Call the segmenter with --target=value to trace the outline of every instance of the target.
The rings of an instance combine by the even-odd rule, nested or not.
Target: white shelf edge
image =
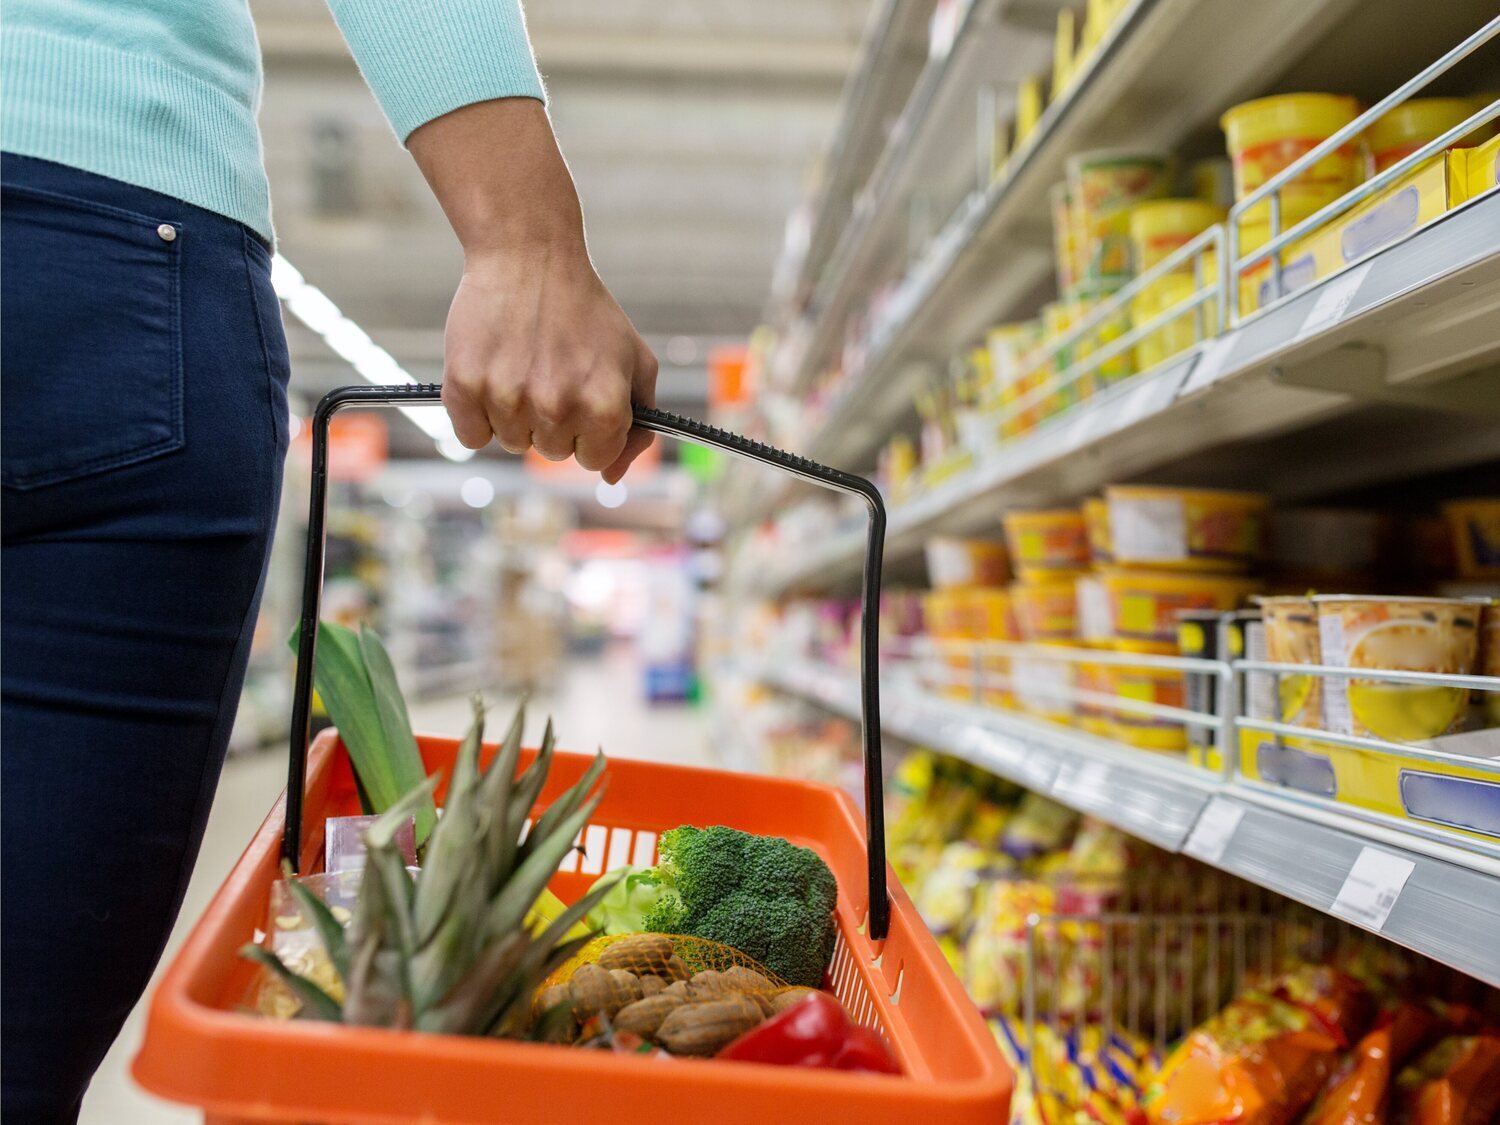
[[[1314,808],[1105,740],[1008,713],[942,699],[910,685],[882,683],[882,730],[898,737],[938,749],[1103,820],[1167,850],[1180,852],[1210,805],[1215,817],[1230,809],[1237,818],[1217,858],[1198,857],[1219,868],[1329,914],[1354,863],[1365,849],[1374,848],[1412,864],[1412,871],[1383,924],[1370,931],[1500,988],[1500,864],[1476,853],[1381,828],[1329,810]],[[744,675],[854,720],[860,718],[858,683],[853,670],[802,659],[764,667],[739,663]]]
[[[1333,275],[1297,292],[1282,304],[1206,342],[1198,350],[1137,375],[979,461],[972,469],[891,510],[886,555],[914,547],[913,535],[956,512],[973,498],[991,493],[1039,467],[1062,460],[1127,429],[1150,423],[1180,403],[1267,373],[1284,357],[1327,351],[1358,331],[1360,321],[1411,302],[1417,308],[1424,288],[1481,263],[1500,261],[1500,192],[1492,192],[1450,212],[1352,270]],[[804,585],[813,577],[856,564],[863,551],[863,537],[835,535],[793,569],[768,573],[758,589],[769,596]],[[1337,316],[1321,317],[1328,293],[1345,289]],[[1302,330],[1314,313],[1321,314],[1318,328],[1307,333]]]

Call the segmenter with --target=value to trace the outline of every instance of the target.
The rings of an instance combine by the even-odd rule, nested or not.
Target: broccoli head
[[[660,842],[661,859],[655,870],[661,894],[643,920],[647,931],[690,935],[728,945],[751,957],[792,984],[818,987],[832,953],[835,936],[833,912],[837,897],[836,879],[817,854],[778,837],[762,837],[721,826],[702,829],[686,826],[663,833]]]

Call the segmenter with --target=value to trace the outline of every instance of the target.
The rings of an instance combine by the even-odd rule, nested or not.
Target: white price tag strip
[[[1371,263],[1367,262],[1324,283],[1298,333],[1298,338],[1322,331],[1336,323],[1343,317],[1369,271]]]
[[[1211,864],[1217,864],[1222,858],[1235,832],[1245,813],[1245,808],[1234,802],[1215,795],[1208,803],[1199,816],[1183,847],[1183,851],[1190,856]]]
[[[1053,787],[1054,795],[1085,804],[1092,804],[1107,801],[1109,788],[1108,768],[1101,762],[1074,762],[1065,764],[1060,770]]]
[[[1225,371],[1229,355],[1238,339],[1237,333],[1231,333],[1217,337],[1207,344],[1199,355],[1187,379],[1178,394],[1179,399],[1217,381]]]
[[[1365,845],[1352,866],[1331,908],[1332,913],[1377,931],[1382,928],[1415,866],[1414,861]]]
[[[1044,792],[1050,787],[1056,772],[1056,760],[1048,753],[1037,749],[1028,752],[1022,762],[1020,769],[1021,776],[1027,787],[1035,791]]]

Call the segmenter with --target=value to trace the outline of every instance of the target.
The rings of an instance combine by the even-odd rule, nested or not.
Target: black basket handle
[[[888,933],[890,908],[887,890],[878,673],[879,601],[886,518],[882,496],[870,481],[688,418],[638,405],[634,410],[634,423],[643,429],[691,441],[774,466],[829,489],[859,495],[866,503],[870,517],[863,581],[861,616],[861,709],[864,761],[869,893],[868,933],[872,939],[883,939]],[[296,871],[299,867],[314,661],[324,565],[328,475],[328,440],[331,417],[343,408],[357,406],[398,406],[440,402],[442,388],[437,383],[383,386],[355,385],[332,390],[319,402],[312,419],[312,471],[305,568],[290,739],[289,767],[282,855]]]

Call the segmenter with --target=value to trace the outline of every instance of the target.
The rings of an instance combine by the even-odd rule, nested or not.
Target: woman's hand
[[[421,126],[407,141],[464,246],[466,266],[449,312],[445,340],[443,399],[461,443],[479,449],[494,435],[507,450],[517,454],[532,446],[551,461],[572,457],[613,484],[652,440],[650,433],[631,430],[631,405],[654,405],[657,361],[596,274],[587,254],[578,200],[541,103],[529,99],[506,99],[463,107]]]

